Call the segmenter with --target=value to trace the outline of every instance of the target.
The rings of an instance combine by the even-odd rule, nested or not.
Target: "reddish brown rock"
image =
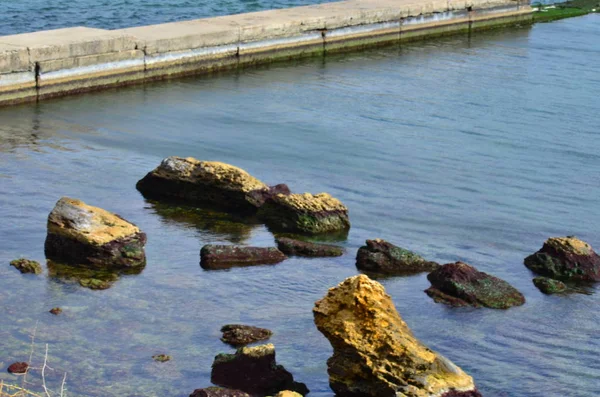
[[[230,324],[222,327],[220,331],[224,334],[220,340],[235,347],[243,346],[255,342],[269,339],[272,335],[272,331],[262,328],[252,326],[235,324]]]
[[[547,277],[560,280],[587,281],[600,281],[600,256],[596,254],[589,244],[572,236],[567,237],[553,238],[548,239],[540,250],[524,259],[524,265],[534,272]]]
[[[320,244],[314,243],[282,237],[276,239],[279,250],[287,255],[294,256],[319,257],[335,257],[342,256],[344,252],[343,248],[335,245]]]
[[[200,254],[201,258],[200,266],[208,270],[223,269],[240,266],[247,266],[267,264],[276,264],[288,258],[276,248],[270,247],[266,248],[262,247],[255,247],[228,245],[209,245],[203,247]]]
[[[483,272],[479,272],[476,268],[462,262],[457,262],[444,265],[427,276],[432,285],[425,292],[437,302],[455,306],[464,306],[485,307],[497,309],[505,309],[515,306],[519,306],[525,304],[525,298],[521,293],[505,281]]]
[[[49,311],[51,314],[58,315],[62,313],[62,309],[60,307],[57,307],[53,308]]]
[[[8,368],[8,372],[14,374],[22,374],[26,373],[29,368],[29,367],[28,363],[24,362],[18,362],[11,364]]]

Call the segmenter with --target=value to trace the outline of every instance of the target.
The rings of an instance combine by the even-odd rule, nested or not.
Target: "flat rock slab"
[[[23,258],[10,261],[10,265],[14,267],[24,274],[29,273],[35,274],[37,275],[42,273],[42,268],[38,261],[30,260]]]
[[[544,294],[552,294],[565,292],[567,290],[567,286],[563,282],[549,278],[545,277],[537,277],[532,280],[534,285]]]
[[[292,374],[282,366],[276,364],[275,349],[272,343],[253,347],[244,347],[237,350],[235,354],[220,354],[216,356],[212,366],[211,382],[220,386],[244,391],[252,395],[269,396],[284,390],[292,390],[304,395],[308,394],[309,390],[303,383],[295,382]]]
[[[235,347],[243,346],[255,342],[269,339],[272,335],[272,331],[262,328],[252,326],[235,324],[230,324],[222,327],[221,331],[223,335],[220,340]]]
[[[321,244],[314,243],[283,237],[281,237],[276,240],[278,248],[281,251],[285,254],[291,256],[318,257],[335,257],[342,256],[345,250],[341,247],[333,245]]]
[[[272,247],[255,247],[228,245],[205,245],[201,250],[201,260],[200,264],[202,268],[209,270],[224,269],[234,267],[258,265],[278,263],[288,258],[283,253],[276,248]]]
[[[90,206],[79,200],[63,197],[56,204],[49,216],[47,227],[48,231],[45,243],[45,253],[48,259],[80,265],[93,265],[104,268],[116,268],[143,267],[145,263],[145,257],[144,246],[146,242],[146,235],[136,226],[117,215],[97,207]]]
[[[347,207],[337,199],[326,193],[321,193],[314,195],[306,193],[303,194],[278,194],[265,201],[259,211],[259,215],[269,227],[275,230],[287,231],[308,234],[322,234],[349,230],[351,225],[349,220]]]
[[[474,267],[462,262],[457,262],[444,265],[427,276],[432,285],[425,292],[437,302],[455,306],[462,306],[485,307],[497,309],[505,309],[515,306],[519,306],[525,304],[525,298],[521,293],[505,281],[484,272],[480,272]]]
[[[473,396],[481,397],[477,392],[472,378],[448,359],[428,348],[415,338],[411,331],[398,313],[391,299],[381,284],[364,275],[359,275],[347,279],[335,287],[330,289],[324,298],[316,302],[313,311],[315,324],[333,346],[333,356],[327,360],[330,387],[339,396],[388,397],[402,396],[411,397],[442,396],[449,392],[469,392]]]
[[[253,397],[249,394],[239,390],[223,388],[219,387],[207,387],[209,388],[197,389],[188,397]]]
[[[600,281],[600,256],[596,254],[589,244],[572,236],[560,237],[550,238],[546,241],[541,249],[535,253],[525,258],[524,262],[525,266],[535,273],[552,278],[557,279],[593,282]]]
[[[428,261],[416,253],[394,245],[382,239],[376,239],[374,240],[366,240],[366,245],[359,248],[357,254],[356,265],[358,269],[368,272],[390,275],[409,275],[424,272],[429,272],[437,269],[441,266],[435,262]]]

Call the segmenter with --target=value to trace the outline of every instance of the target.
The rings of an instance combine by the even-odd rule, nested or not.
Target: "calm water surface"
[[[50,386],[55,389],[66,370],[69,396],[187,396],[195,388],[208,386],[213,356],[234,350],[218,341],[220,325],[241,322],[272,328],[279,361],[319,397],[330,397],[325,366],[332,349],[313,324],[311,309],[328,288],[357,273],[354,262],[356,249],[368,238],[384,238],[440,262],[463,260],[510,282],[524,293],[528,304],[505,311],[447,307],[433,302],[423,292],[429,285],[425,275],[381,280],[408,324],[423,342],[446,355],[473,376],[485,396],[592,396],[600,394],[600,295],[594,286],[584,294],[544,297],[531,283],[532,274],[521,264],[525,256],[539,249],[547,236],[575,234],[600,249],[600,147],[598,114],[600,93],[600,16],[594,15],[549,24],[448,39],[223,75],[217,78],[195,78],[0,109],[0,368],[29,358],[31,332],[37,328],[33,364],[41,362],[45,343],[49,345]],[[206,243],[273,244],[273,237],[260,223],[199,210],[191,213],[146,201],[135,189],[135,182],[170,154],[235,163],[270,184],[285,182],[296,191],[330,192],[349,206],[353,228],[344,244],[348,255],[334,259],[291,259],[279,265],[204,272],[199,265],[199,250]],[[92,291],[57,277],[22,275],[7,264],[21,255],[44,262],[45,219],[59,197],[67,195],[116,212],[139,225],[148,235],[148,264],[140,275],[122,276],[108,291]],[[174,360],[163,364],[152,362],[152,354],[169,353]],[[64,308],[60,317],[47,313],[55,305]],[[16,383],[17,378],[1,371],[0,379]],[[29,378],[39,391],[39,372]]]

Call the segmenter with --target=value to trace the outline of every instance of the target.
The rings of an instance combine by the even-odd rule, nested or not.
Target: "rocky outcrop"
[[[264,205],[260,208],[259,215],[270,228],[277,230],[313,234],[347,231],[350,227],[347,207],[338,200],[326,193],[315,194],[305,193],[303,194],[276,195],[265,201]]]
[[[202,161],[192,158],[184,158],[172,156],[164,159],[158,167],[149,173],[137,183],[136,187],[145,196],[155,198],[167,198],[183,200],[191,204],[207,204],[243,212],[254,212],[270,197],[275,194],[289,194],[290,192],[287,186],[282,184],[270,187],[241,169],[225,163],[209,161]]]
[[[291,256],[320,257],[335,257],[342,256],[344,252],[343,248],[335,245],[319,244],[283,237],[281,237],[276,240],[279,250],[285,254]]]
[[[28,371],[29,367],[29,364],[25,362],[18,362],[11,364],[7,369],[9,373],[16,374],[24,374]]]
[[[209,388],[197,389],[188,397],[253,397],[245,392],[239,390],[229,389],[218,387],[207,387]]]
[[[37,275],[42,273],[42,268],[40,264],[36,261],[23,258],[10,261],[10,265],[14,267],[24,274],[29,273],[35,274]]]
[[[408,275],[423,272],[429,272],[435,270],[440,267],[439,263],[427,261],[422,257],[415,253],[394,245],[382,239],[377,239],[373,240],[366,240],[366,246],[360,247],[357,253],[356,265],[358,269],[369,272],[391,275]]]
[[[130,223],[119,216],[97,207],[90,206],[79,200],[63,197],[58,202],[48,217],[47,234],[45,245],[45,253],[48,258],[63,262],[81,265],[88,265],[103,268],[120,268],[143,267],[145,263],[145,257],[144,246],[146,242],[146,235],[136,226]]]
[[[497,309],[505,309],[515,306],[524,305],[525,297],[517,290],[505,281],[483,272],[479,272],[476,268],[462,262],[457,262],[444,265],[427,276],[432,285],[425,292],[437,302],[455,306],[463,306],[486,307]]]
[[[330,384],[333,391],[339,396],[383,397],[478,396],[473,379],[448,359],[429,349],[416,339],[396,310],[392,301],[381,284],[364,275],[359,275],[347,279],[333,289],[332,287],[324,298],[316,302],[313,312],[316,326],[330,342],[334,351],[333,356],[327,361]]]
[[[262,328],[252,326],[235,324],[230,324],[221,327],[222,336],[220,340],[235,347],[243,346],[255,342],[269,339],[272,335],[272,331]]]
[[[201,258],[200,264],[202,268],[209,270],[224,269],[232,267],[257,265],[266,264],[276,264],[288,258],[276,248],[270,247],[266,248],[262,247],[255,247],[228,245],[212,245],[210,244],[203,247],[200,254]]]
[[[567,290],[567,286],[563,282],[549,278],[545,277],[535,277],[532,281],[535,286],[544,294],[552,294],[565,292]]]
[[[550,238],[545,242],[540,250],[524,259],[525,266],[535,273],[552,278],[577,281],[600,281],[600,256],[596,254],[589,244],[572,236],[560,237]]]
[[[216,356],[212,367],[211,382],[223,387],[241,390],[250,394],[263,396],[272,395],[284,390],[293,390],[305,396],[309,391],[303,383],[295,382],[292,375],[282,366],[276,364],[275,355],[275,348],[271,343],[254,347],[244,347],[237,350],[235,354],[220,354]]]

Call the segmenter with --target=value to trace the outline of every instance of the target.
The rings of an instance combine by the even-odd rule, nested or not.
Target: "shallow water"
[[[527,304],[507,311],[450,308],[435,303],[422,292],[429,284],[425,275],[381,280],[416,336],[470,373],[485,396],[592,396],[600,393],[600,295],[593,285],[583,294],[544,296],[531,283],[532,274],[522,265],[523,258],[540,248],[547,236],[574,234],[600,248],[598,199],[600,192],[600,143],[598,136],[600,17],[592,15],[548,24],[379,49],[358,54],[317,59],[226,74],[213,78],[195,78],[115,90],[0,110],[0,308],[0,370],[15,361],[27,360],[31,349],[29,334],[36,328],[34,363],[40,365],[45,344],[49,344],[50,387],[56,389],[65,370],[69,396],[187,396],[193,389],[209,385],[211,363],[216,353],[234,351],[219,341],[219,326],[237,321],[272,328],[279,362],[310,387],[313,396],[330,397],[325,364],[332,348],[313,325],[311,308],[327,289],[355,273],[355,250],[368,238],[383,238],[440,262],[463,260],[510,282],[526,295]],[[349,206],[353,226],[344,245],[348,254],[336,259],[290,259],[280,265],[204,272],[199,266],[199,250],[206,243],[231,242],[266,246],[274,244],[272,235],[261,224],[200,209],[190,213],[145,201],[133,186],[169,154],[232,162],[270,184],[285,182],[295,191],[329,192]],[[121,276],[109,290],[92,291],[58,278],[22,275],[7,264],[20,255],[44,262],[43,246],[46,216],[60,196],[71,196],[121,214],[148,233],[148,264],[140,275]],[[171,363],[154,363],[150,356],[160,353],[173,355]],[[47,313],[55,305],[64,308],[60,317]],[[32,387],[39,389],[39,373],[33,371]],[[0,372],[0,379],[16,382],[15,376]]]

